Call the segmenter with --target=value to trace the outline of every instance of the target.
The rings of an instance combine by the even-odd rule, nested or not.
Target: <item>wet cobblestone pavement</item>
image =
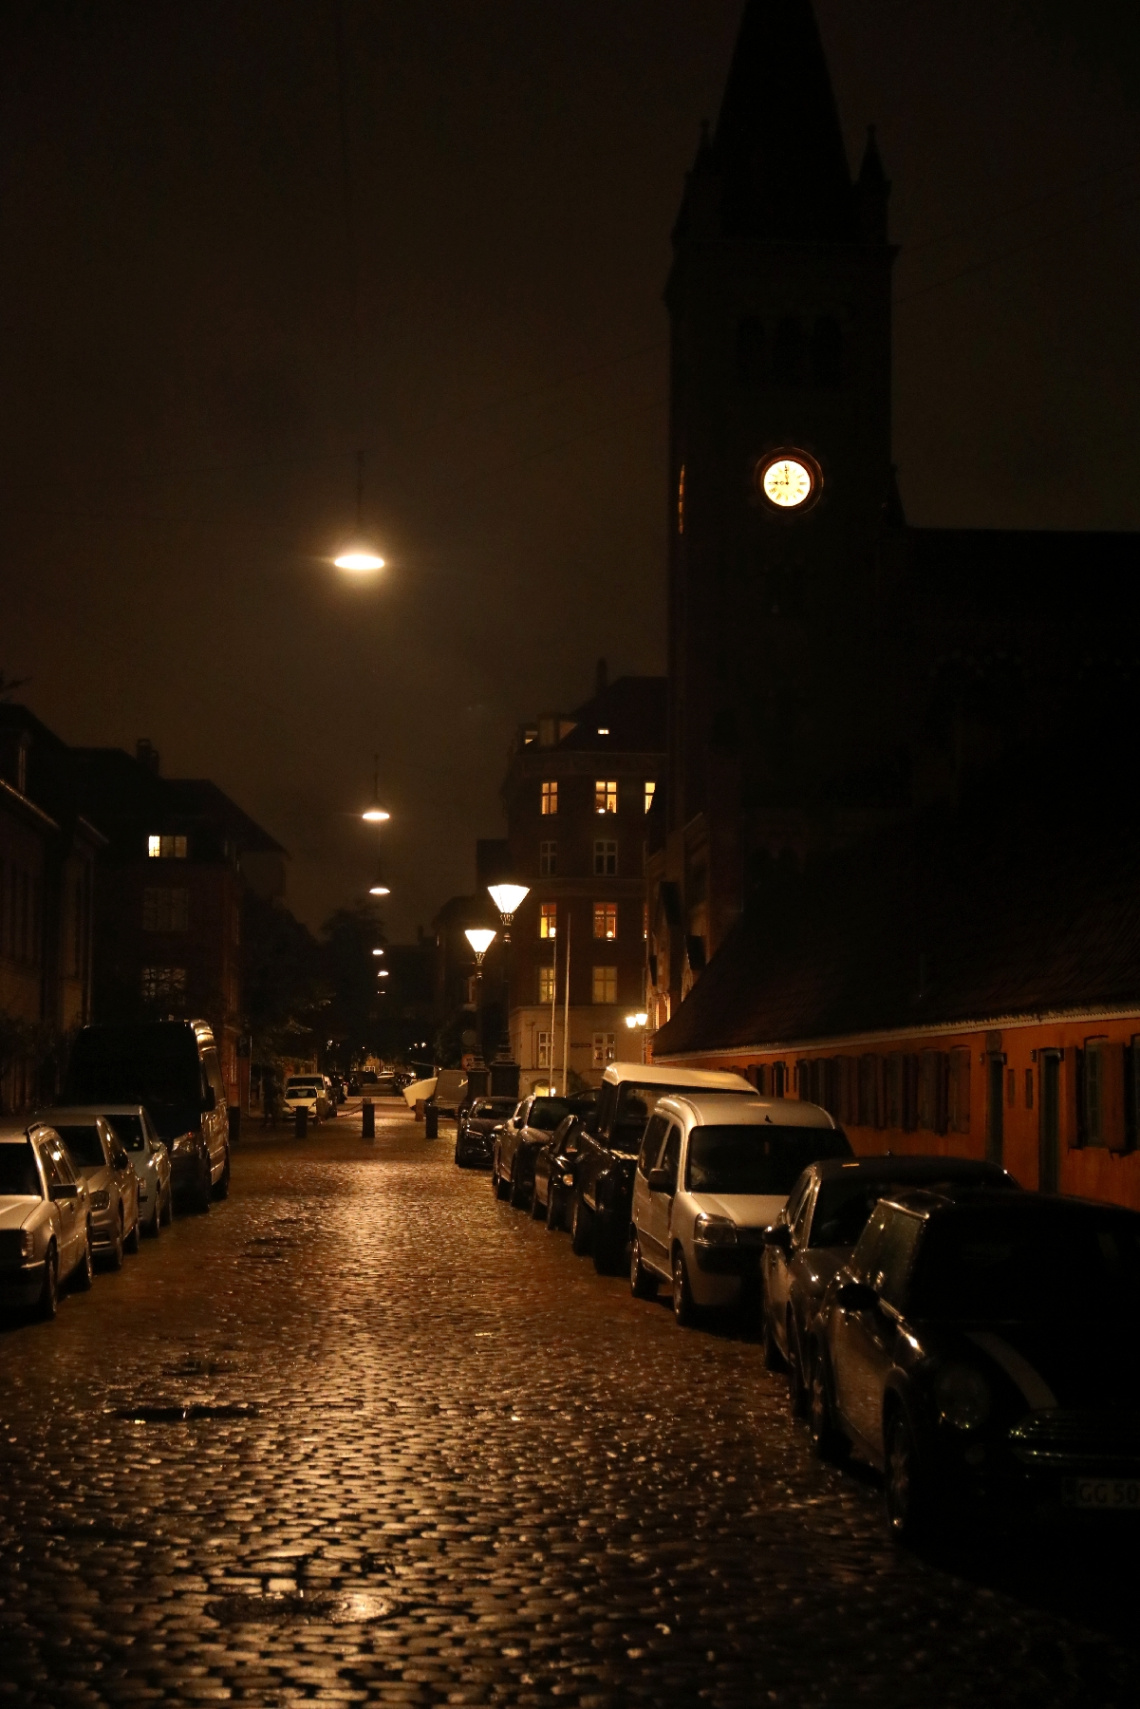
[[[433,1143],[392,1108],[370,1146],[344,1117],[301,1142],[254,1133],[235,1155],[232,1198],[203,1218],[186,1217],[87,1296],[67,1297],[55,1325],[17,1325],[0,1332],[0,1705],[258,1704],[679,1704],[799,1706],[1021,1704],[1133,1707],[1140,1698],[1135,1531],[1074,1551],[1071,1540],[932,1562],[896,1553],[885,1539],[874,1481],[816,1465],[757,1346],[734,1333],[679,1332],[665,1305],[634,1301],[622,1279],[602,1279],[541,1225],[493,1201],[486,1175],[455,1170],[447,1137]]]

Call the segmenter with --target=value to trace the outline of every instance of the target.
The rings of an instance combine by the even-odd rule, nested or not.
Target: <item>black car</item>
[[[516,1100],[510,1097],[478,1098],[461,1110],[457,1120],[455,1151],[455,1164],[460,1167],[491,1167],[494,1130],[512,1115],[516,1107]]]
[[[958,1516],[996,1510],[1140,1513],[1140,1214],[1092,1202],[1002,1191],[913,1192],[878,1204],[847,1266],[834,1277],[821,1305],[811,1343],[811,1436],[818,1453],[840,1455],[854,1446],[885,1474],[888,1527],[899,1541],[916,1540]]]
[[[806,1410],[807,1394],[804,1349],[820,1302],[832,1277],[847,1261],[879,1199],[913,1188],[957,1184],[1017,1189],[1017,1182],[997,1164],[979,1160],[925,1156],[875,1156],[843,1159],[833,1158],[816,1162],[801,1174],[774,1226],[767,1230],[761,1260],[762,1326],[768,1368],[787,1367],[791,1408],[798,1417]]]
[[[590,1092],[575,1100],[576,1108],[568,1114],[535,1154],[533,1168],[532,1216],[536,1219],[544,1218],[548,1229],[555,1230],[567,1226],[583,1126],[588,1122],[596,1103],[596,1095]]]
[[[535,1157],[567,1115],[574,1113],[574,1100],[548,1095],[531,1095],[519,1104],[513,1116],[495,1132],[493,1139],[492,1186],[499,1198],[509,1198],[512,1205],[525,1208],[532,1203]]]
[[[746,1097],[757,1096],[751,1085],[736,1073],[679,1069],[614,1063],[606,1070],[594,1114],[583,1131],[571,1204],[571,1244],[576,1254],[592,1253],[599,1273],[614,1273],[624,1269],[629,1236],[634,1174],[643,1132],[657,1101],[673,1092],[724,1093]]]

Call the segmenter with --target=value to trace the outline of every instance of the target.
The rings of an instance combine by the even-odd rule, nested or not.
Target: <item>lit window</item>
[[[611,1033],[594,1033],[593,1038],[593,1066],[603,1068],[614,1060],[615,1052],[615,1035]]]
[[[189,892],[186,888],[148,887],[144,889],[143,904],[143,930],[149,932],[184,932],[188,930],[188,914]]]
[[[539,870],[541,876],[554,876],[557,871],[557,842],[552,840],[540,841]]]
[[[617,813],[617,780],[598,780],[595,785],[595,811],[600,814]]]
[[[553,1066],[551,1058],[551,1034],[540,1030],[537,1034],[537,1067],[549,1069]]]
[[[617,905],[610,903],[595,903],[593,917],[594,921],[593,934],[595,939],[614,940],[617,935]]]
[[[592,1003],[597,1004],[614,1004],[617,1000],[617,966],[595,966],[592,970]]]
[[[652,780],[647,780],[644,786],[644,809],[647,814],[649,812],[653,804],[656,788],[656,783]]]
[[[187,840],[186,836],[158,835],[149,835],[148,840],[148,854],[149,858],[187,859]]]
[[[600,736],[607,737],[611,734],[610,727],[597,727],[597,734]]]
[[[615,839],[597,839],[594,844],[594,876],[617,876],[618,843]]]
[[[142,995],[144,1000],[152,1002],[167,1000],[184,994],[186,987],[186,969],[175,967],[144,967],[141,976]]]
[[[539,938],[544,939],[554,939],[557,934],[557,904],[553,903],[540,905],[539,922]]]
[[[555,970],[553,966],[540,966],[538,970],[538,1003],[543,1004],[551,1004],[555,997]]]
[[[557,814],[558,808],[558,785],[557,780],[541,782],[541,812],[544,816]]]

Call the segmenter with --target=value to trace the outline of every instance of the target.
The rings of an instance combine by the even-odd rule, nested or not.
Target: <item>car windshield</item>
[[[895,1180],[883,1174],[870,1175],[853,1170],[821,1184],[812,1220],[809,1243],[811,1247],[854,1247],[879,1200],[918,1184],[930,1186],[951,1184],[959,1180],[1016,1190],[1016,1183],[996,1170],[983,1176],[981,1166],[956,1171],[951,1162],[943,1175],[908,1176],[904,1170]]]
[[[64,1141],[77,1167],[102,1167],[105,1162],[101,1139],[95,1125],[68,1125],[56,1125],[56,1130]]]
[[[563,1100],[555,1098],[539,1098],[533,1103],[528,1117],[527,1126],[545,1132],[553,1132],[570,1112],[568,1106]]]
[[[711,1125],[692,1129],[689,1142],[687,1183],[689,1191],[728,1194],[788,1195],[801,1172],[811,1163],[825,1158],[851,1155],[845,1136],[838,1129],[766,1124]]]
[[[145,1139],[142,1120],[138,1115],[122,1114],[109,1114],[107,1118],[126,1150],[139,1153],[145,1149]]]
[[[10,1196],[42,1198],[42,1189],[30,1144],[0,1145],[0,1196]]]
[[[921,1243],[911,1286],[910,1307],[917,1315],[981,1321],[1035,1321],[1077,1317],[1094,1324],[1105,1314],[1133,1323],[1140,1308],[1140,1216],[1097,1212],[1083,1206],[1033,1205],[1032,1213],[1011,1215],[1002,1207],[971,1207],[933,1218]]]

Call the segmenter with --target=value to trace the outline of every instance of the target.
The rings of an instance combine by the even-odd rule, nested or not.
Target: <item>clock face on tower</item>
[[[782,450],[762,461],[756,471],[757,486],[760,492],[770,505],[779,510],[789,512],[808,507],[818,497],[822,484],[822,476],[814,459],[805,452]]]

